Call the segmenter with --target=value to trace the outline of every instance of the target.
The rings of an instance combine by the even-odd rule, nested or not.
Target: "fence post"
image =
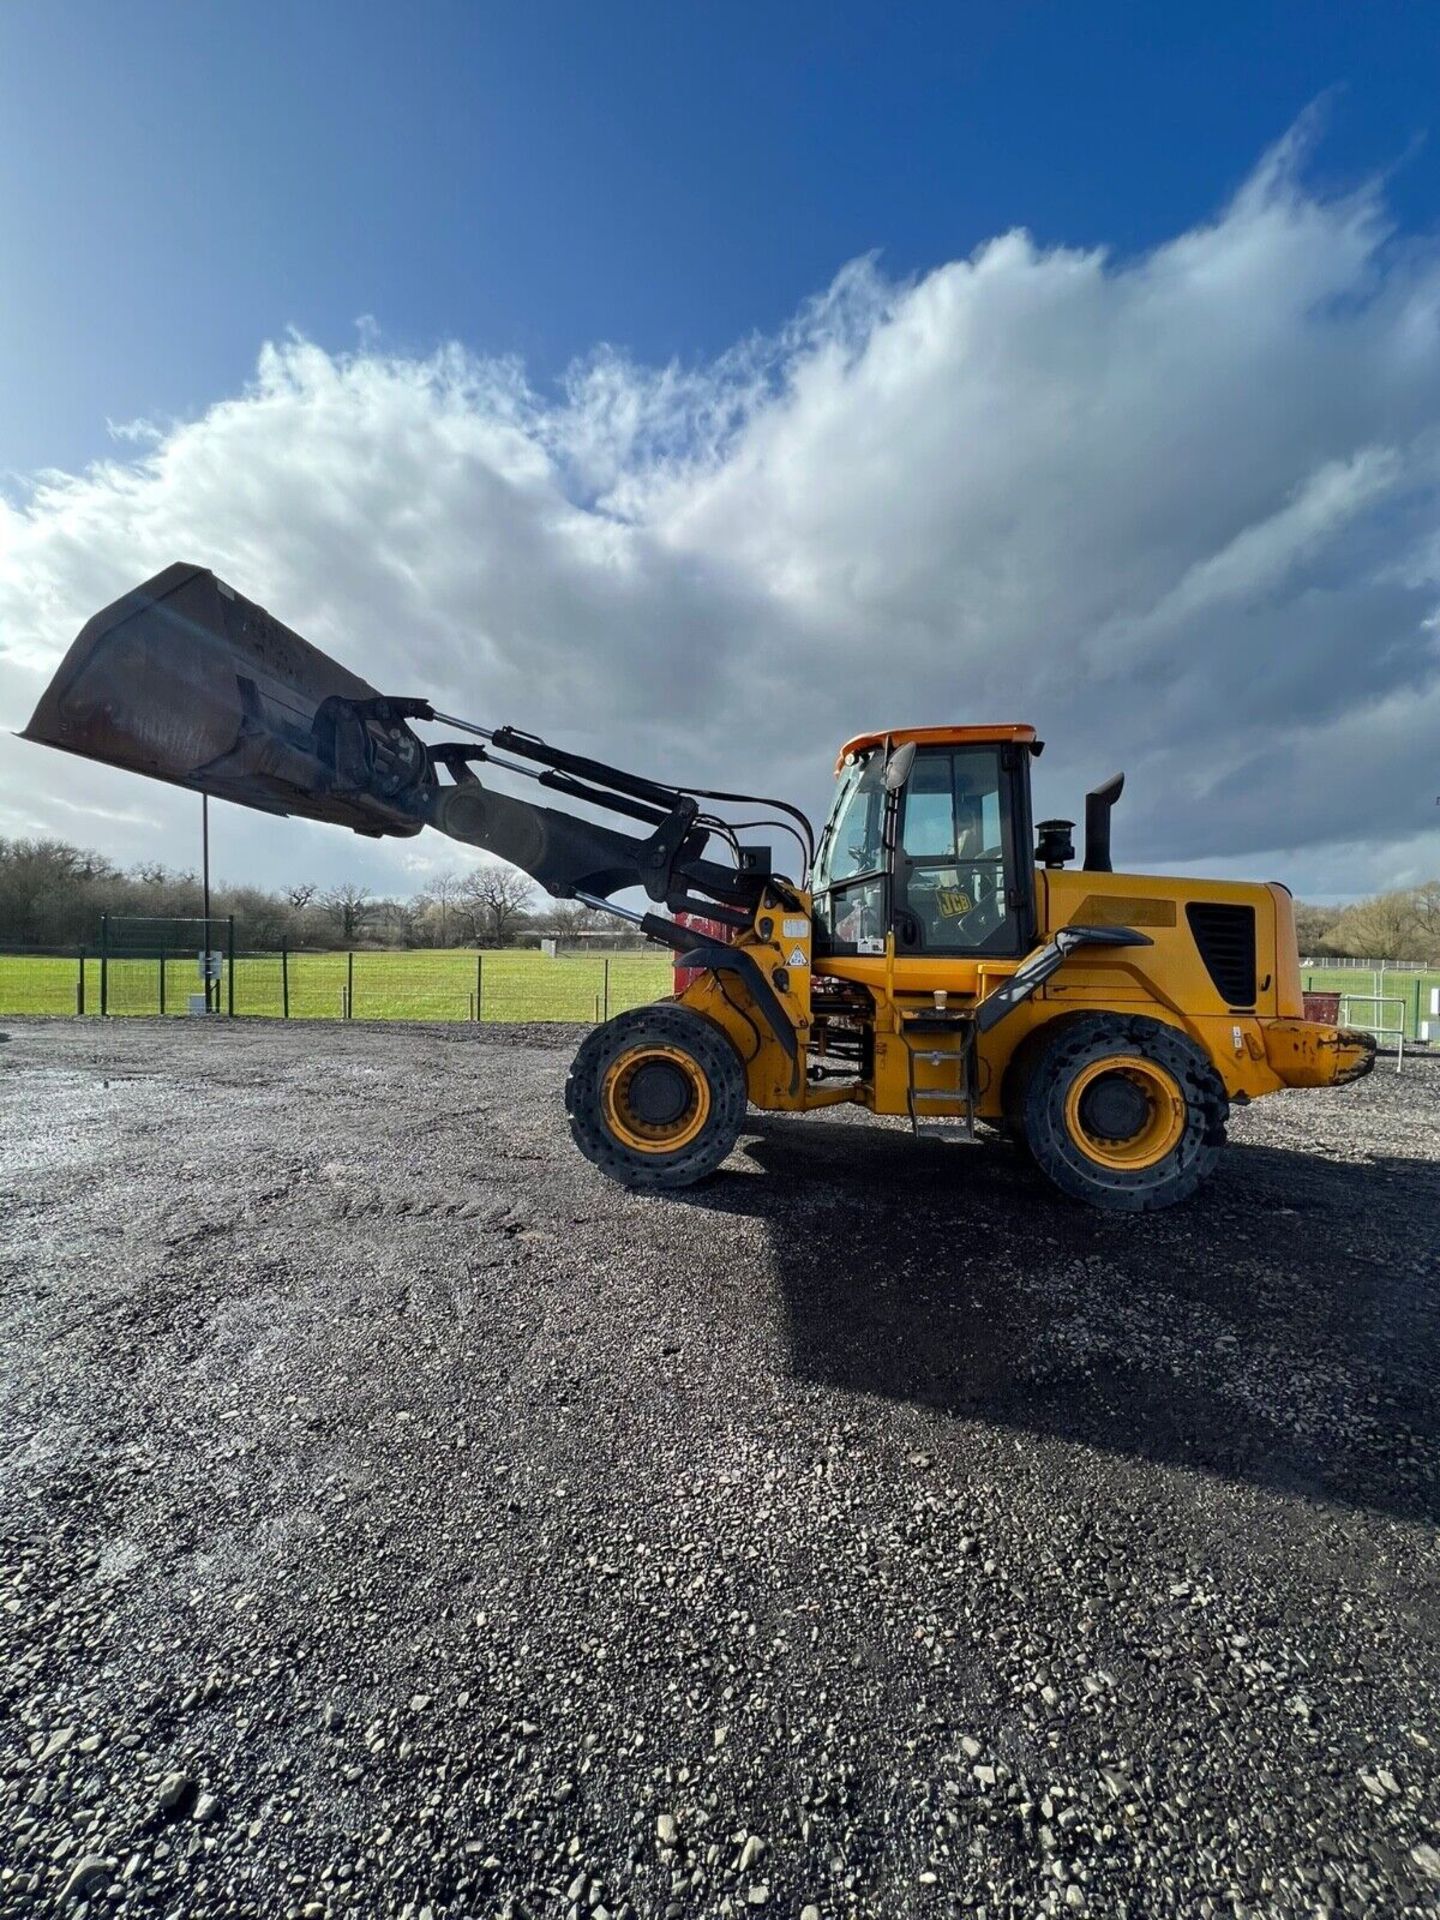
[[[76,1012],[78,1016],[84,1016],[86,1009],[86,986],[85,975],[87,951],[83,944],[79,950],[79,957],[76,996],[77,1000]]]
[[[282,941],[281,956],[282,980],[282,1018],[289,1019],[288,943]]]
[[[158,1010],[160,1015],[164,1016],[166,1012],[166,964],[164,943],[162,938],[159,957],[158,998]]]
[[[345,1006],[345,1015],[347,1019],[353,1018],[354,976],[354,954],[352,950],[347,952],[347,980]]]
[[[100,1013],[102,1018],[108,1015],[108,958],[109,952],[108,915],[102,913],[101,920],[100,991]]]
[[[235,1011],[235,921],[232,913],[227,920],[227,1017],[233,1018]]]
[[[474,1017],[477,1023],[483,1019],[483,955],[477,950],[476,959],[476,984],[474,998],[474,1004],[475,1010]]]
[[[1421,1011],[1423,983],[1425,977],[1424,973],[1417,973],[1415,980],[1413,1037],[1418,1041],[1421,1029],[1422,1015]]]
[[[603,1009],[604,1017],[608,1022],[610,1006],[610,960],[608,955],[603,958]]]

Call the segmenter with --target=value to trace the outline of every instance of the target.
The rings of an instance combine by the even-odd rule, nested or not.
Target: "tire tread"
[[[1038,1031],[1016,1058],[1006,1090],[1007,1113],[1021,1130],[1036,1166],[1062,1193],[1106,1211],[1154,1212],[1189,1198],[1212,1173],[1225,1144],[1229,1102],[1223,1084],[1209,1060],[1187,1036],[1166,1024],[1143,1015],[1077,1014]],[[1064,1090],[1073,1071],[1107,1054],[1140,1054],[1167,1068],[1180,1084],[1191,1116],[1181,1142],[1158,1167],[1127,1173],[1094,1168],[1080,1161],[1062,1125]]]
[[[662,1003],[621,1013],[588,1034],[575,1055],[566,1080],[565,1101],[573,1138],[581,1153],[611,1179],[632,1190],[662,1190],[688,1187],[711,1175],[732,1150],[743,1122],[747,1105],[745,1071],[738,1052],[723,1029],[700,1014],[680,1005]],[[672,1155],[644,1155],[616,1140],[605,1125],[600,1094],[606,1070],[621,1051],[644,1040],[685,1049],[702,1066],[710,1086],[711,1112],[700,1136]]]

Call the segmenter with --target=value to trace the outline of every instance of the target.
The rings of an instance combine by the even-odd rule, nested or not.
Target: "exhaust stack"
[[[1111,811],[1122,793],[1125,776],[1119,773],[1085,795],[1085,848],[1084,871],[1112,872],[1110,825]]]

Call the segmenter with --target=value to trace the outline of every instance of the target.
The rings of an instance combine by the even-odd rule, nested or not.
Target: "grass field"
[[[352,972],[346,953],[292,953],[283,967],[279,955],[240,956],[235,966],[234,1009],[237,1016],[281,1017],[287,1007],[294,1018],[342,1018],[349,991],[352,1017],[365,1019],[462,1021],[478,1017],[493,1021],[587,1021],[654,1000],[670,991],[671,963],[664,953],[564,954],[552,959],[536,951],[412,950],[356,953]],[[1402,1002],[1406,1033],[1412,1039],[1429,1013],[1431,991],[1440,987],[1440,972],[1315,969],[1303,970],[1306,990],[1356,996],[1346,1015],[1357,1026],[1395,1024],[1401,1009],[1369,1007],[1360,996],[1380,994]],[[75,958],[0,955],[0,1015],[76,1013],[80,966]],[[109,961],[106,1001],[111,1014],[155,1014],[161,1011],[159,959]],[[165,1012],[183,1014],[200,985],[193,956],[165,962]],[[101,1005],[100,961],[85,962],[85,1012],[98,1015]],[[229,983],[221,987],[220,1007],[229,1007]]]
[[[1341,1011],[1348,1024],[1364,1029],[1377,1026],[1391,1027],[1403,1023],[1407,1038],[1418,1038],[1421,1022],[1432,1019],[1432,1033],[1439,1031],[1430,1014],[1431,993],[1440,987],[1440,970],[1388,969],[1329,969],[1319,966],[1302,969],[1302,983],[1306,991],[1336,993],[1352,997],[1352,1003]],[[1376,1005],[1371,995],[1399,1004]]]
[[[565,954],[552,959],[537,951],[412,950],[347,954],[314,952],[238,957],[234,972],[234,1011],[237,1016],[280,1017],[287,1008],[291,1018],[343,1018],[348,992],[351,1016],[358,1019],[464,1021],[477,1016],[486,1021],[586,1021],[657,999],[671,990],[671,962],[665,953]],[[0,955],[0,1014],[72,1014],[77,1012],[80,964],[75,958]],[[112,959],[108,961],[105,1000],[110,1014],[157,1014],[162,1010],[160,959]],[[190,994],[202,991],[194,956],[168,959],[164,967],[164,1012],[185,1014]],[[101,1010],[101,962],[93,957],[85,962],[84,1003],[87,1015]],[[229,1009],[230,982],[221,985],[220,1008]]]

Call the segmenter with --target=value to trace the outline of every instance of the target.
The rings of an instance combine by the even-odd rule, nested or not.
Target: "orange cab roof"
[[[888,742],[893,746],[911,742],[935,745],[1018,743],[1035,743],[1035,727],[1021,724],[1007,725],[894,728],[862,734],[847,741],[840,751],[836,765],[837,773],[848,756]]]

